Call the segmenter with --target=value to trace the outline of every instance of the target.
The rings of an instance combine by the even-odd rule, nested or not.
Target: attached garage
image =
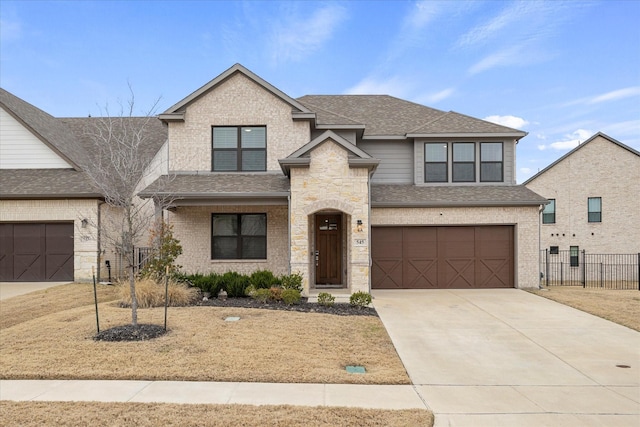
[[[372,228],[371,250],[372,254],[372,289],[436,289],[459,288],[514,288],[514,226],[379,226]]]
[[[0,281],[14,282],[57,281],[74,281],[74,223],[0,223]]]

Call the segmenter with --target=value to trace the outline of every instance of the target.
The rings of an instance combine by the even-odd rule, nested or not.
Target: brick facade
[[[576,246],[590,253],[618,254],[623,253],[640,253],[640,172],[640,156],[608,140],[602,136],[598,136],[528,182],[526,186],[546,198],[556,200],[556,222],[552,224],[541,224],[541,249],[558,246],[560,250],[569,250],[570,246]],[[602,222],[588,222],[587,201],[589,197],[602,197]]]
[[[238,126],[267,125],[267,171],[281,171],[278,160],[287,156],[310,140],[310,128],[308,122],[292,121],[292,107],[245,76],[239,73],[234,75],[195,101],[187,107],[184,122],[169,122],[169,170],[174,171],[211,171],[212,126]]]

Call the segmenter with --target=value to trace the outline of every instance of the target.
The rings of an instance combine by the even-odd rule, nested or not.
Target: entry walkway
[[[0,300],[7,299],[16,296],[25,294],[39,290],[70,283],[71,282],[0,282]]]
[[[374,291],[374,304],[416,389],[434,413],[436,426],[640,426],[640,333],[630,329],[515,288],[489,290],[432,290]]]

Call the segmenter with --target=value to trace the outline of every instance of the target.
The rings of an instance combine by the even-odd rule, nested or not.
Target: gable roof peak
[[[293,98],[286,94],[251,71],[240,63],[236,63],[213,79],[177,103],[170,107],[163,113],[159,115],[160,119],[165,120],[169,120],[173,116],[179,116],[187,106],[225,81],[232,76],[239,73],[243,75],[261,87],[292,106],[293,109],[303,113],[312,113],[305,106]]]

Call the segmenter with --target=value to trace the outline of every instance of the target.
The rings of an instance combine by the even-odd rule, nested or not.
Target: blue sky
[[[160,98],[157,109],[160,113],[238,61],[292,97],[308,94],[388,94],[447,111],[451,110],[528,131],[517,147],[518,181],[523,181],[599,130],[640,151],[640,1],[429,1],[271,2],[139,1],[53,2],[1,0],[0,7],[0,86],[57,117],[98,115],[103,107],[128,98],[128,82],[133,88],[140,114]]]

